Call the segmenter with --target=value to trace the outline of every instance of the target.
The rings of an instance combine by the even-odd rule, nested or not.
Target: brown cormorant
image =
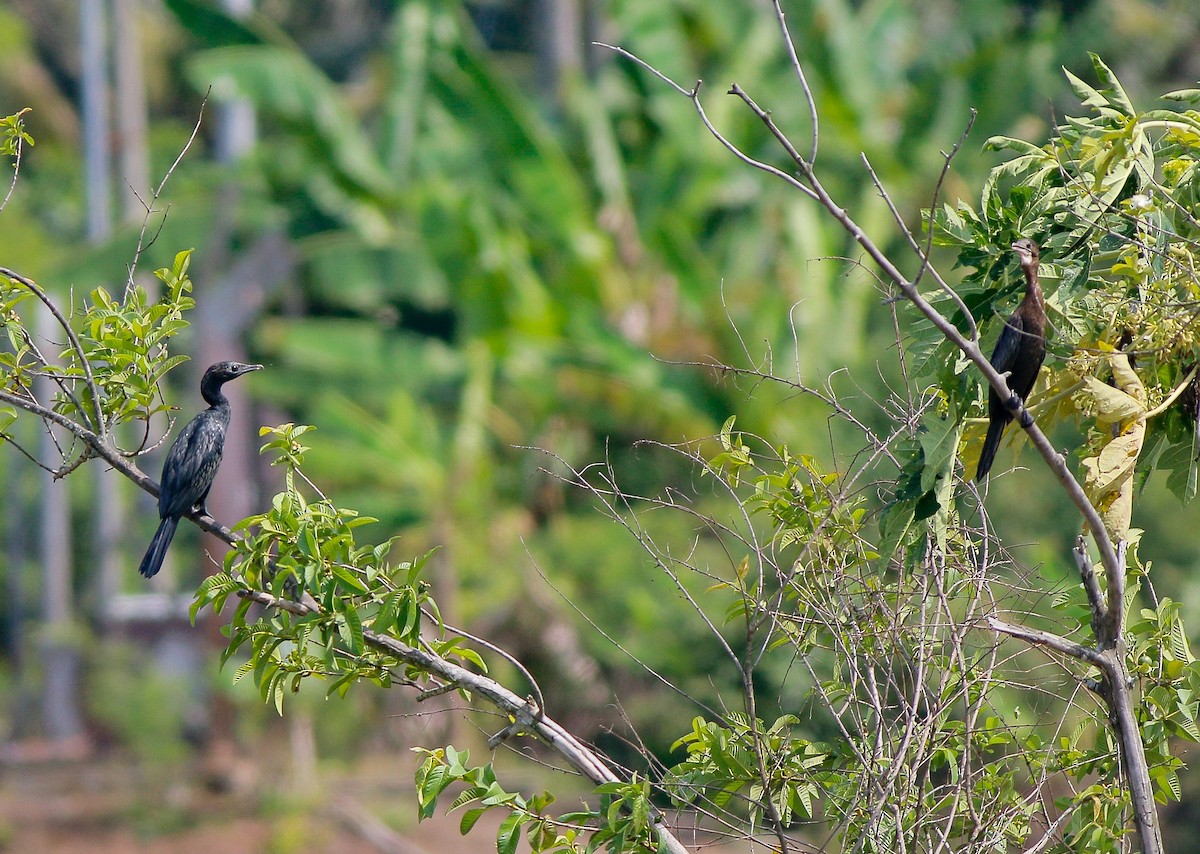
[[[1008,373],[1007,383],[1013,394],[1021,399],[1022,405],[1033,387],[1045,356],[1046,315],[1042,292],[1038,281],[1039,249],[1035,241],[1022,237],[1011,245],[1017,254],[1026,280],[1026,291],[1023,299],[1004,325],[990,360],[993,367],[1001,374]],[[981,481],[989,472],[1005,428],[1013,418],[1013,414],[994,388],[989,388],[989,426],[974,480]]]

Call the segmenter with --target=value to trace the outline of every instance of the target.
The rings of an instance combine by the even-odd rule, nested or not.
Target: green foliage
[[[58,351],[45,352],[45,343],[38,344],[39,333],[28,327],[35,305],[54,301],[37,283],[0,276],[0,323],[9,343],[0,353],[1,390],[22,402],[72,420],[96,434],[106,434],[118,426],[147,418],[170,408],[161,402],[160,380],[187,357],[168,353],[171,340],[188,326],[183,313],[194,306],[188,273],[191,251],[178,252],[172,266],[155,272],[166,288],[162,300],[151,304],[142,288],[129,286],[119,299],[103,287],[93,290],[90,302],[65,312],[56,308],[57,335],[67,338]],[[53,379],[53,397],[39,400],[34,378],[42,376]],[[15,419],[15,410],[0,410],[0,426]],[[145,438],[128,453],[136,456],[145,444]],[[77,452],[81,460],[93,452],[85,447]],[[72,465],[64,452],[63,466]]]
[[[878,470],[873,460],[845,471],[824,471],[811,457],[792,456],[786,448],[758,456],[728,422],[709,468],[740,494],[743,506],[769,521],[769,541],[743,559],[730,578],[712,587],[727,598],[726,616],[746,633],[745,665],[758,675],[802,669],[812,682],[798,700],[809,713],[785,712],[770,724],[742,713],[727,713],[718,721],[699,718],[675,746],[687,748],[687,759],[673,767],[663,784],[677,801],[737,816],[745,814],[752,827],[817,825],[865,851],[892,851],[902,838],[908,845],[945,838],[962,851],[979,844],[978,828],[985,826],[993,845],[1023,843],[1037,807],[1026,791],[1044,784],[1045,770],[1034,773],[1013,758],[1036,753],[1034,732],[1001,696],[1005,678],[1020,679],[997,665],[995,646],[966,628],[991,595],[987,582],[969,569],[975,534],[964,526],[941,481],[951,481],[957,430],[930,411],[918,436],[898,445],[913,454],[879,529],[887,549],[873,547],[866,495],[855,485]],[[1075,775],[1051,744],[1039,760]],[[888,533],[902,514],[906,531]],[[813,730],[828,732],[828,739],[813,740]],[[1107,741],[1097,749],[1112,757]]]
[[[26,108],[15,114],[0,117],[0,157],[15,157],[23,145],[34,146],[34,140],[25,129],[24,116],[31,108]]]
[[[792,457],[785,447],[762,455],[727,420],[707,471],[740,495],[741,506],[769,519],[769,545],[756,547],[710,590],[727,595],[726,618],[743,626],[748,662],[760,674],[771,672],[771,655],[783,656],[789,670],[801,663],[814,682],[803,700],[836,736],[824,742],[810,740],[814,723],[787,713],[771,724],[733,712],[716,721],[699,718],[675,747],[687,747],[688,757],[672,769],[663,785],[680,802],[726,813],[745,813],[754,828],[774,817],[784,827],[817,822],[864,851],[892,851],[899,842],[950,840],[958,851],[1028,844],[1041,810],[1031,792],[1048,792],[1063,778],[1078,792],[1057,802],[1070,821],[1067,850],[1118,850],[1125,836],[1130,797],[1121,785],[1119,752],[1099,702],[1045,707],[1026,677],[1031,653],[998,657],[997,648],[972,628],[973,615],[992,612],[1000,596],[1032,623],[1051,618],[1014,590],[998,592],[1004,582],[978,573],[978,549],[989,533],[970,529],[958,511],[954,465],[963,425],[953,394],[934,388],[909,437],[893,441],[878,489],[885,498],[876,548],[865,524],[869,505],[854,484],[882,475],[872,459],[838,472],[824,472],[809,456]],[[1200,669],[1192,656],[1177,603],[1167,598],[1140,610],[1134,605],[1146,573],[1132,548],[1126,660],[1141,680],[1138,716],[1155,794],[1163,803],[1181,797],[1174,741],[1198,739],[1194,701]],[[1092,394],[1101,423],[1118,424],[1147,412],[1123,391],[1099,383]],[[1077,584],[1054,598],[1055,609],[1069,617],[1068,637],[1088,645],[1093,616]],[[1084,667],[1075,664],[1063,687],[1078,679],[1103,692],[1103,685]],[[1127,387],[1128,363],[1112,362],[1121,389]],[[1071,734],[1054,736],[1060,720],[1071,721]],[[900,467],[899,478],[887,484],[890,464]]]
[[[91,293],[92,305],[86,316],[87,344],[84,349],[89,365],[101,369],[97,374],[97,385],[106,402],[106,409],[111,425],[138,419],[147,419],[154,414],[172,408],[161,402],[159,384],[167,373],[189,358],[182,355],[166,356],[168,341],[189,326],[183,315],[196,304],[191,296],[192,284],[188,274],[192,251],[187,249],[176,254],[172,267],[154,271],[164,288],[161,300],[151,303],[141,288],[127,289],[124,300],[117,300],[102,286]]]
[[[934,239],[958,250],[958,264],[971,269],[957,290],[985,330],[997,330],[1020,280],[1009,272],[1007,245],[1018,236],[1030,236],[1043,245],[1041,275],[1055,334],[1040,386],[1056,407],[1041,417],[1056,420],[1127,422],[1150,412],[1144,442],[1131,450],[1141,485],[1155,468],[1166,469],[1168,486],[1186,501],[1194,496],[1197,476],[1194,440],[1195,409],[1161,405],[1177,399],[1192,379],[1198,344],[1190,313],[1179,308],[1200,302],[1195,255],[1200,228],[1191,213],[1197,201],[1200,113],[1186,107],[1191,97],[1185,90],[1163,96],[1181,108],[1138,111],[1109,67],[1093,55],[1093,69],[1101,84],[1097,88],[1068,73],[1072,88],[1092,113],[1063,120],[1050,143],[1040,146],[1012,138],[992,137],[988,147],[1016,152],[1016,156],[992,172],[977,209],[965,203],[933,212]],[[1147,398],[1134,411],[1098,418],[1113,367],[1107,355],[1116,351],[1136,353],[1136,372]],[[961,388],[967,368],[961,361],[945,359],[946,344],[926,333],[927,353],[943,355],[929,363],[947,393]],[[1091,430],[1078,455],[1085,460],[1098,457],[1114,436],[1105,428]],[[934,300],[947,305],[944,294]]]
[[[1068,73],[1072,88],[1091,114],[1066,118],[1049,144],[1039,146],[1009,138],[991,138],[988,146],[1017,155],[992,172],[977,210],[966,204],[934,212],[934,240],[957,249],[959,264],[972,269],[959,291],[977,317],[992,329],[1009,289],[1002,286],[1003,246],[1016,236],[1032,236],[1044,246],[1041,271],[1055,330],[1041,405],[1035,392],[1034,409],[1042,423],[1068,422],[1087,432],[1079,451],[1086,486],[1114,538],[1137,542],[1140,532],[1129,527],[1135,486],[1144,487],[1154,471],[1166,471],[1166,485],[1185,503],[1195,497],[1197,480],[1195,371],[1198,344],[1191,308],[1200,302],[1194,263],[1200,230],[1194,217],[1200,130],[1194,91],[1181,90],[1162,96],[1175,107],[1139,111],[1107,64],[1092,56],[1098,88]],[[1173,742],[1200,740],[1194,715],[1198,673],[1176,601],[1152,598],[1152,607],[1137,608],[1135,600],[1149,571],[1130,550],[1126,664],[1140,681],[1139,723],[1156,798],[1164,803],[1181,797]],[[1076,796],[1069,834],[1071,850],[1119,850],[1124,835],[1122,810],[1127,797],[1107,778]],[[1115,748],[1100,739],[1090,748],[1073,739],[1037,761],[1078,774],[1080,769],[1095,770],[1105,779],[1116,773]],[[1092,613],[1078,588],[1057,598],[1056,607],[1075,618],[1080,632],[1087,632]],[[937,376],[944,390],[960,390],[968,383],[962,364],[945,361]],[[931,354],[945,348],[929,338]]]
[[[528,798],[504,790],[497,780],[491,764],[469,768],[469,753],[447,747],[435,750],[414,749],[425,757],[416,773],[419,816],[422,820],[433,817],[440,797],[451,785],[460,784],[466,786],[450,805],[451,811],[475,804],[464,811],[460,824],[460,833],[467,835],[485,812],[497,809],[508,812],[497,831],[497,851],[501,854],[515,854],[523,829],[532,852],[580,852],[585,850],[579,841],[580,831],[567,822],[548,818],[544,811],[555,801],[552,794],[544,792]]]
[[[366,632],[387,636],[411,647],[426,642],[441,657],[456,657],[487,670],[478,654],[455,639],[429,639],[422,631],[423,613],[440,628],[440,614],[421,575],[432,552],[414,561],[387,562],[394,540],[373,545],[357,543],[355,530],[376,520],[349,509],[339,508],[318,493],[315,501],[306,496],[301,486],[312,487],[300,468],[307,448],[299,440],[311,427],[288,424],[264,429],[263,451],[277,454],[272,463],[284,467],[285,490],[274,497],[270,511],[243,519],[234,529],[243,535],[225,557],[225,571],[206,578],[199,589],[190,612],[193,620],[206,605],[220,611],[230,596],[259,589],[284,602],[298,599],[301,592],[313,598],[321,610],[298,615],[280,607],[247,620],[253,601],[245,597],[233,614],[228,631],[230,640],[221,660],[227,661],[244,649],[248,659],[238,668],[236,678],[252,675],[265,701],[272,702],[281,714],[285,694],[298,692],[305,677],[317,677],[329,682],[326,693],[344,695],[355,682],[366,679],[386,688],[392,683],[392,671],[405,669],[395,656],[365,642]]]
[[[258,330],[257,345],[287,369],[270,395],[334,437],[310,450],[301,441],[309,428],[287,424],[263,431],[286,485],[267,510],[238,524],[244,539],[198,592],[193,612],[240,595],[226,653],[277,708],[311,676],[343,695],[355,681],[423,680],[372,638],[429,647],[483,669],[480,656],[444,631],[423,572],[429,557],[390,563],[392,543],[360,543],[365,517],[326,498],[304,474],[358,490],[388,526],[436,520],[489,606],[502,577],[488,523],[536,516],[509,445],[562,441],[568,466],[589,461],[627,437],[705,435],[730,411],[710,473],[744,502],[749,549],[723,578],[707,563],[712,542],[695,547],[696,563],[733,629],[744,630],[745,703],[796,700],[810,713],[731,714],[694,724],[666,784],[681,804],[712,803],[761,829],[773,813],[786,824],[828,820],[864,850],[889,850],[935,828],[964,845],[989,831],[994,848],[1027,841],[1035,791],[1053,774],[1084,787],[1059,808],[1072,809],[1071,846],[1096,851],[1119,843],[1124,801],[1105,724],[1075,707],[1050,709],[1071,720],[1065,736],[1028,721],[1030,703],[1018,689],[1032,656],[1000,662],[973,620],[993,604],[987,562],[956,506],[954,472],[959,443],[974,441],[983,392],[973,374],[925,332],[918,347],[941,387],[887,440],[851,425],[885,472],[810,453],[812,417],[777,403],[794,389],[761,387],[753,399],[645,358],[646,348],[681,359],[743,358],[746,340],[789,351],[815,376],[875,359],[878,335],[871,284],[832,265],[798,265],[795,259],[842,255],[849,239],[786,192],[731,168],[725,153],[697,132],[691,106],[625,63],[601,68],[596,87],[568,80],[557,115],[547,119],[482,48],[458,3],[401,3],[385,46],[360,75],[355,98],[258,17],[243,25],[199,2],[170,0],[171,10],[207,47],[184,63],[198,88],[248,99],[263,118],[264,144],[247,178],[266,200],[252,215],[284,224],[303,252],[303,290]],[[1151,411],[1190,378],[1194,330],[1179,318],[1178,303],[1195,299],[1191,248],[1199,126],[1194,111],[1138,113],[1108,68],[1096,60],[1099,88],[1068,78],[1095,116],[1069,119],[1049,146],[994,136],[990,146],[1017,154],[987,182],[979,208],[947,206],[933,216],[937,237],[970,270],[960,292],[989,335],[1019,286],[1005,249],[1017,234],[1044,240],[1058,351],[1072,357],[1047,371],[1055,418],[1095,419],[1089,449],[1099,451],[1107,428]],[[897,198],[909,208],[927,184],[914,159],[935,162],[977,94],[1010,118],[1038,73],[1037,45],[1012,47],[1003,14],[970,15],[950,50],[919,59],[933,14],[908,3],[813,0],[788,13],[822,100],[822,163],[855,165],[830,181],[877,223],[886,215],[856,163],[862,148],[886,174],[904,167]],[[94,290],[91,305],[67,312],[84,345],[67,357],[53,412],[114,425],[162,411],[156,386],[181,358],[166,351],[191,303],[186,252],[159,273],[168,295],[153,307],[139,291]],[[497,848],[514,850],[523,831],[533,851],[654,850],[650,781],[641,777],[600,787],[597,810],[551,818],[549,793],[527,798],[502,789],[492,770],[452,748],[428,752],[417,781],[423,818],[451,784],[463,785],[464,833],[489,809],[506,809]],[[614,2],[607,11],[625,43],[684,79],[734,79],[769,98],[792,81],[771,17],[726,4]],[[1170,737],[1195,738],[1195,671],[1176,603],[1164,598],[1129,621],[1130,655],[1146,688],[1141,715],[1159,797],[1179,797]],[[595,551],[576,556],[578,583],[639,589],[604,594],[643,647],[685,646],[668,678],[692,678],[697,651],[675,627],[689,608],[637,585],[642,566],[594,536]],[[1192,417],[1171,406],[1154,418],[1139,475],[1164,467],[1181,495],[1196,492]],[[21,317],[30,289],[0,279],[5,392],[24,387],[36,365]],[[1149,397],[1132,406],[1107,384],[1127,332]],[[710,111],[723,130],[758,154],[774,142],[729,100]],[[1078,596],[1064,596],[1055,615],[1088,630]],[[647,482],[677,483],[683,470],[630,465]],[[284,607],[250,617],[254,592],[265,591]],[[307,596],[322,613],[292,614],[286,606]],[[568,549],[579,528],[551,520]],[[750,424],[769,441],[733,433],[733,423]],[[1200,100],[1188,89],[1169,96],[1182,105]],[[81,369],[93,367],[96,399]]]
[[[1134,556],[1136,570],[1128,597],[1127,633],[1130,639],[1127,655],[1131,670],[1141,682],[1141,706],[1139,719],[1157,802],[1164,803],[1180,800],[1183,792],[1177,772],[1184,766],[1172,746],[1180,741],[1200,743],[1200,726],[1197,721],[1197,698],[1200,694],[1200,664],[1192,653],[1182,618],[1180,603],[1166,596],[1155,602],[1153,608],[1136,608],[1137,595],[1149,573],[1150,566],[1142,567]]]
[[[796,715],[784,715],[768,727],[760,719],[750,723],[744,715],[729,715],[729,727],[695,718],[692,723],[692,732],[679,739],[673,747],[686,747],[687,759],[673,768],[664,779],[663,786],[679,805],[707,802],[722,810],[728,809],[731,798],[744,798],[751,829],[769,824],[770,816],[765,813],[768,803],[784,826],[814,818],[814,802],[819,801],[826,786],[835,783],[828,746],[814,743],[798,734],[804,731],[802,722]],[[770,754],[765,788],[758,757]]]
[[[896,454],[901,465],[900,475],[894,491],[885,505],[879,527],[879,552],[885,560],[890,560],[900,551],[906,558],[909,569],[922,559],[926,534],[931,533],[938,549],[945,552],[955,511],[954,504],[955,482],[953,477],[957,451],[964,425],[961,415],[939,414],[933,406],[923,416],[915,441],[907,440],[898,442]]]
[[[466,836],[485,812],[498,809],[507,812],[497,832],[497,851],[501,854],[514,854],[523,831],[530,850],[536,853],[591,852],[604,848],[612,852],[657,852],[661,850],[651,818],[651,784],[635,774],[630,781],[603,784],[594,789],[600,800],[597,809],[550,816],[546,811],[556,800],[550,792],[542,792],[529,797],[506,791],[498,781],[491,763],[473,767],[469,765],[469,753],[449,747],[434,750],[414,749],[425,757],[416,773],[416,781],[420,819],[434,816],[440,797],[452,786],[459,783],[463,787],[450,806],[450,811],[467,807],[460,822],[460,832]]]

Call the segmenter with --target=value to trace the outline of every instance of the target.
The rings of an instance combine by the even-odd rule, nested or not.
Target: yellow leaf
[[[1119,422],[1141,415],[1145,410],[1145,405],[1129,394],[1104,382],[1093,376],[1084,379],[1084,388],[1080,393],[1090,398],[1097,422],[1101,424]]]

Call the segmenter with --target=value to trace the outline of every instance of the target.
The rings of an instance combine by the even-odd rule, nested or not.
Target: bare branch
[[[201,102],[196,121],[188,139],[158,185],[153,191],[149,203],[138,197],[145,211],[133,259],[128,268],[125,293],[127,297],[134,287],[134,277],[142,255],[156,240],[163,226],[169,207],[163,211],[163,215],[154,234],[147,243],[146,235],[152,215],[158,211],[155,206],[170,179],[192,146],[202,125],[204,111],[211,90],[210,86]]]
[[[819,135],[819,118],[816,103],[801,62],[798,57],[794,42],[788,29],[780,0],[774,0],[774,6],[777,18],[782,34],[784,43],[795,74],[804,94],[806,103],[808,107],[811,126],[811,145],[807,163],[815,164],[818,151]]]
[[[1073,550],[1073,554],[1089,603],[1092,613],[1092,627],[1094,636],[1099,640],[1101,632],[1101,626],[1107,611],[1107,607],[1089,556],[1084,538],[1081,534],[1077,539]]]
[[[952,323],[928,302],[889,258],[862,229],[844,208],[838,205],[812,171],[802,166],[802,171],[818,201],[864,250],[917,308],[946,338],[972,361],[1004,401],[1011,400],[1013,396],[1005,377],[995,370],[976,342],[965,338]],[[1036,424],[1032,416],[1022,403],[1015,409],[1014,416],[1084,519],[1095,541],[1106,570],[1113,573],[1122,573],[1125,569],[1119,562],[1111,540],[1099,515],[1063,458]],[[743,99],[768,127],[775,128],[771,118],[746,95]]]
[[[1081,644],[1073,642],[1050,632],[1018,626],[1001,620],[990,615],[986,622],[994,631],[1047,648],[1064,655],[1101,667],[1107,667],[1104,659],[1096,650]]]
[[[939,286],[955,303],[966,319],[969,326],[971,341],[978,343],[979,339],[977,325],[972,313],[959,295],[944,279],[939,271],[930,264],[933,230],[931,221],[925,247],[920,246],[867,157],[862,153],[861,158],[874,185],[890,211],[895,222],[911,248],[921,261],[921,265],[911,281],[912,288],[916,290],[926,272],[930,273]],[[930,210],[931,218],[935,210],[938,197],[952,161],[964,143],[972,128],[977,114],[975,110],[971,110],[970,118],[959,139],[949,153],[944,155],[943,166],[934,189]]]

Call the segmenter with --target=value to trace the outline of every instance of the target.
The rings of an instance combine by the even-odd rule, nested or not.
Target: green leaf
[[[497,834],[497,854],[515,854],[520,839],[521,827],[525,817],[517,813],[511,813],[502,821]]]
[[[1076,95],[1085,106],[1098,107],[1108,106],[1108,100],[1095,89],[1071,72],[1064,65],[1062,69],[1072,89]]]
[[[1194,105],[1200,105],[1200,89],[1192,88],[1175,90],[1159,96],[1165,100],[1180,101],[1190,103]]]
[[[360,579],[355,571],[344,565],[337,563],[330,564],[330,572],[342,583],[354,590],[363,593],[370,592],[365,583]]]
[[[460,821],[459,829],[462,836],[468,835],[479,819],[483,815],[489,810],[485,807],[479,807],[465,811]]]
[[[363,635],[363,629],[360,617],[357,610],[353,607],[347,607],[343,614],[346,620],[350,635],[350,651],[356,655],[361,654],[364,646]]]
[[[432,817],[436,811],[437,798],[455,779],[449,775],[447,768],[442,767],[434,767],[425,775],[421,792],[422,806],[419,813],[422,819]]]
[[[166,7],[190,33],[211,46],[244,45],[262,43],[271,31],[266,28],[266,19],[259,15],[251,15],[248,23],[226,13],[216,4],[208,0],[166,0]]]
[[[940,482],[951,477],[962,432],[962,418],[953,418],[948,415],[939,415],[929,412],[922,420],[923,429],[919,435],[918,440],[924,455],[924,463],[921,471],[920,490],[923,493],[935,488]]]
[[[879,543],[877,551],[885,564],[890,562],[896,551],[904,540],[914,521],[917,507],[917,499],[902,499],[891,504],[885,511],[880,526]]]
[[[1051,155],[1041,147],[1020,139],[997,135],[989,138],[984,144],[985,150],[1010,150],[1037,158],[1046,158],[1053,159]]]
[[[1135,116],[1136,110],[1116,76],[1097,54],[1089,53],[1095,71],[1102,84],[1102,90],[1107,97],[1108,102],[1127,116]]]
[[[1182,662],[1191,664],[1195,659],[1192,654],[1182,619],[1174,618],[1170,626],[1170,642],[1172,652],[1176,659]]]

